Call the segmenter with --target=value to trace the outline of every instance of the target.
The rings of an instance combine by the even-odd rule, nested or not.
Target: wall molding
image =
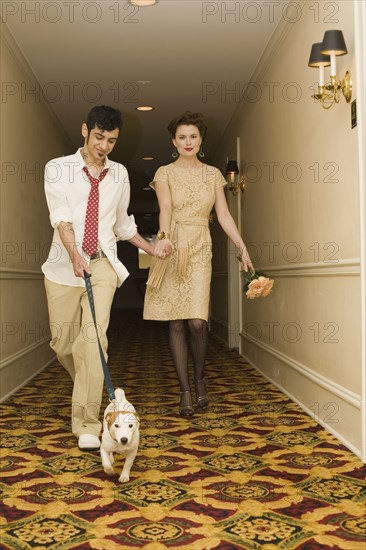
[[[281,264],[276,266],[268,265],[258,268],[263,271],[268,275],[272,275],[278,277],[305,277],[314,276],[318,277],[323,276],[359,276],[361,272],[360,262],[360,258],[352,258],[348,259],[341,259],[334,262],[311,262],[287,264]]]
[[[258,267],[258,270],[264,271],[268,276],[283,277],[304,277],[339,276],[360,276],[361,272],[361,263],[360,258],[350,258],[348,259],[340,259],[334,262],[314,262],[292,263],[282,264],[276,265],[270,264]],[[212,278],[228,277],[228,271],[221,270],[212,273]]]
[[[244,331],[240,333],[240,337],[260,348],[270,355],[278,359],[289,366],[300,374],[334,395],[338,397],[358,410],[361,410],[362,400],[361,396],[354,393],[340,385],[312,370],[300,362],[295,360],[289,356],[279,351]],[[283,391],[286,391],[282,388]]]
[[[248,82],[259,82],[266,70],[271,64],[273,57],[293,28],[293,23],[289,22],[292,20],[296,20],[297,12],[297,6],[302,9],[306,4],[306,0],[298,0],[297,2],[289,3],[288,8],[288,17],[289,21],[286,21],[285,18],[281,18],[269,40],[261,56],[248,81]],[[222,144],[226,142],[227,135],[230,130],[232,121],[238,117],[240,112],[245,107],[245,102],[239,102],[230,119],[224,131],[221,139],[215,152],[215,156],[222,147]]]
[[[4,21],[0,19],[0,30],[1,42],[8,50],[10,54],[18,65],[23,73],[31,84],[39,83],[38,79],[29,63],[10,30]],[[70,146],[73,151],[73,145],[70,140],[70,138],[50,104],[46,99],[43,94],[40,94],[40,104],[46,109],[48,114],[58,127],[58,131],[62,134],[63,138]]]
[[[44,280],[44,275],[42,271],[13,268],[0,267],[0,280],[26,279],[31,280],[37,279]]]
[[[28,78],[29,82],[33,83],[38,81],[32,69],[25,58],[23,53],[14,37],[6,23],[3,20],[1,23],[1,38],[4,44],[7,48],[11,54],[13,58],[18,64],[23,72]]]
[[[5,395],[0,398],[0,403],[4,402],[9,398],[17,391],[28,384],[31,380],[41,372],[55,361],[56,357],[54,356],[38,369],[30,376],[26,379],[22,381],[22,383],[15,387],[9,392]]]
[[[209,326],[210,334],[212,335],[217,339],[222,342],[226,345],[228,345],[228,326],[227,321],[224,320],[210,314],[209,317]]]
[[[365,2],[360,2],[354,1],[354,8],[355,36],[355,49],[356,77],[355,81],[357,104],[358,117],[356,130],[358,135],[358,151],[360,207],[360,243],[361,265],[361,331],[362,337],[361,344],[362,348],[361,363],[362,375],[361,388],[363,399],[363,404],[361,413],[362,425],[362,458],[366,463],[366,335],[366,237],[366,195],[365,190],[366,168],[366,156],[365,152],[366,140],[366,109],[365,105],[366,93],[366,71],[365,67],[366,59],[366,9]]]
[[[37,349],[50,341],[50,337],[46,337],[25,347],[0,361],[0,371],[16,361],[31,353]]]
[[[251,359],[245,355],[241,356],[261,375],[268,380],[278,388],[294,402],[312,418],[314,418],[314,411],[308,407],[302,402],[292,393],[278,383],[269,376],[262,371]],[[349,449],[357,456],[362,460],[362,456],[359,449],[348,440],[341,434],[334,429],[332,427],[329,423],[325,422],[319,417],[313,420],[326,430],[332,434],[339,441]]]
[[[277,26],[270,38],[268,43],[253,72],[250,81],[258,82],[262,77],[263,74],[271,64],[274,56],[279,48],[281,47],[287,36],[293,29],[294,25],[291,21],[296,20],[298,6],[301,10],[306,6],[307,0],[298,0],[295,2],[289,3],[287,7],[288,11],[287,16],[288,21],[283,17],[281,17]]]

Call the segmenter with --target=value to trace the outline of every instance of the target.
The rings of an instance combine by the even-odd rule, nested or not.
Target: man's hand
[[[74,276],[84,278],[84,270],[91,275],[91,271],[87,263],[83,257],[79,253],[76,245],[76,241],[74,231],[71,222],[65,222],[61,221],[57,227],[62,241],[70,257],[70,261],[72,262],[73,266]]]
[[[76,277],[80,277],[84,279],[84,271],[90,275],[92,275],[91,269],[85,260],[81,255],[77,254],[75,254],[72,262],[73,264],[73,268],[74,274]]]

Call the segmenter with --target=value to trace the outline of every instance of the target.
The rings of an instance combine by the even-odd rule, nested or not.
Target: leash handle
[[[94,300],[90,278],[90,274],[88,274],[84,269],[84,277],[87,295],[88,295],[89,302],[97,337],[99,351],[102,364],[107,391],[110,399],[112,402],[115,398],[115,395],[113,386],[108,368],[103,351],[99,338],[97,325],[96,320]]]

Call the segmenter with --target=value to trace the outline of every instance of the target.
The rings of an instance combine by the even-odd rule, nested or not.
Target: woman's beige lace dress
[[[212,242],[208,224],[209,216],[215,202],[216,189],[227,184],[218,168],[204,164],[196,168],[182,168],[172,163],[158,169],[151,184],[154,189],[154,181],[167,181],[169,186],[172,200],[172,216],[170,232],[174,248],[170,257],[165,260],[152,259],[144,306],[144,319],[155,320],[170,320],[199,318],[208,321],[208,315],[211,275]]]

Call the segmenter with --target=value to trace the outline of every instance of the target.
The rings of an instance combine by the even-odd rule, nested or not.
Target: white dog
[[[131,468],[137,453],[139,442],[139,418],[132,404],[126,400],[125,393],[120,387],[115,390],[115,400],[110,403],[104,412],[103,431],[100,451],[104,472],[109,475],[114,473],[113,465],[114,461],[113,454],[114,452],[126,454],[124,466],[118,481],[123,483],[128,482]]]

